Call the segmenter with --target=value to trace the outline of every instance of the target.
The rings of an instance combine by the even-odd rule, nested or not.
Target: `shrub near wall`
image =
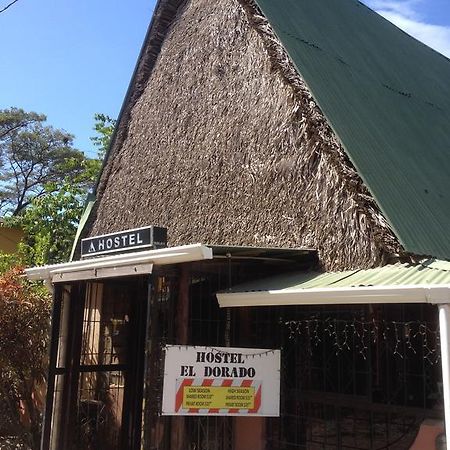
[[[47,349],[49,333],[49,322],[51,303],[51,297],[43,286],[32,283],[25,279],[20,268],[13,268],[0,275],[0,448],[5,449],[11,447],[5,441],[15,442],[14,447],[19,449],[24,446],[33,449],[39,448],[43,404],[43,398],[45,394],[45,378],[47,367]]]

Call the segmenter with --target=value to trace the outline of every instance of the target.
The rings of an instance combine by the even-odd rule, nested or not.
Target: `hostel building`
[[[396,28],[356,0],[158,0],[93,198],[84,213],[70,263],[27,269],[29,278],[45,280],[54,293],[50,365],[42,449],[274,450],[389,449],[446,449],[444,422],[450,420],[449,332],[450,302],[450,176],[450,61]]]

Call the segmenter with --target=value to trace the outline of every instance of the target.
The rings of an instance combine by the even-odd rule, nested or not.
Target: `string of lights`
[[[312,317],[312,318],[288,321],[284,323],[288,330],[290,339],[302,339],[305,343],[310,354],[326,340],[332,344],[335,354],[338,355],[345,351],[353,351],[360,355],[363,359],[367,359],[370,345],[382,344],[396,357],[402,359],[408,358],[421,354],[424,360],[431,365],[437,364],[440,360],[440,336],[438,327],[422,321],[390,321],[373,319],[369,320],[351,320],[337,319],[329,317],[325,318]]]

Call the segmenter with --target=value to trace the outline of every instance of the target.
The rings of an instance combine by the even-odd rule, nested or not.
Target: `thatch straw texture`
[[[169,229],[169,245],[197,243],[293,247],[302,246],[317,248],[326,270],[375,266],[401,250],[400,246],[369,193],[349,161],[308,91],[273,35],[268,24],[250,1],[222,0],[191,0],[181,8],[164,41],[145,88],[131,110],[126,137],[112,153],[99,185],[97,205],[87,230],[92,235],[150,224],[165,226]]]

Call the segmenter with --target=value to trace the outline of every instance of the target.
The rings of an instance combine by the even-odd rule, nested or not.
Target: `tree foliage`
[[[99,159],[102,160],[105,156],[111,141],[111,140],[117,120],[113,119],[107,115],[99,113],[94,114],[94,131],[98,134],[90,139],[98,151]]]
[[[3,110],[0,119],[0,139],[4,139],[7,135],[19,129],[26,127],[34,122],[42,122],[46,120],[45,115],[32,112],[27,113],[23,110],[18,108],[11,108],[8,110]]]
[[[89,189],[98,177],[101,165],[101,155],[104,154],[111,138],[115,121],[106,115],[96,113],[94,128],[97,134],[91,139],[98,148],[99,155],[98,159],[85,159],[83,163],[84,171],[72,178],[64,177],[59,182],[47,183],[43,194],[32,201],[29,207],[25,208],[20,218],[9,219],[17,222],[22,226],[26,237],[20,248],[25,264],[34,266],[39,265],[56,263],[68,260],[80,218],[85,204]]]
[[[39,198],[35,199],[30,207],[26,209],[21,219],[22,227],[25,233],[25,240],[20,246],[20,251],[28,265],[38,266],[39,265],[59,263],[68,260],[76,232],[79,220],[83,211],[86,191],[78,186],[65,182],[56,189],[50,186],[45,194]]]
[[[87,182],[84,175],[89,162],[83,153],[73,148],[73,136],[63,130],[54,129],[53,127],[44,125],[45,116],[33,112],[29,113],[17,108],[0,110],[0,213],[4,215],[19,215],[33,200],[47,194],[49,184],[56,188],[63,179],[70,179],[80,183]]]
[[[33,449],[38,449],[39,445],[41,426],[41,414],[47,362],[47,351],[51,298],[43,287],[38,287],[27,281],[23,276],[20,267],[0,275],[0,432],[0,436],[17,436],[24,444]]]
[[[67,261],[69,257],[80,218],[82,214],[86,197],[86,189],[66,181],[57,187],[48,185],[44,194],[38,198],[34,199],[21,215],[4,218],[3,222],[4,226],[19,226],[24,232],[24,237],[18,248],[17,255],[0,254],[0,273],[16,265],[31,266],[37,266]]]

